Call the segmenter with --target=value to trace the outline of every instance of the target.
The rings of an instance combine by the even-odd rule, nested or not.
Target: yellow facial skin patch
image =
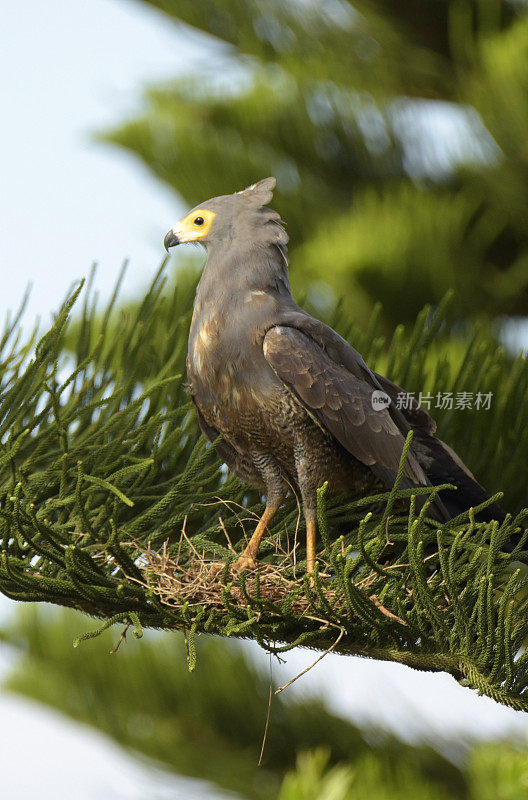
[[[172,228],[172,232],[178,239],[180,243],[194,242],[206,237],[209,232],[216,214],[208,209],[197,209],[188,214],[183,218]]]

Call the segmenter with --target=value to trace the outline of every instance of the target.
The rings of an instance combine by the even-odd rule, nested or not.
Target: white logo
[[[380,390],[374,390],[371,397],[372,409],[379,411],[386,409],[390,405],[391,401],[390,397],[384,392]]]

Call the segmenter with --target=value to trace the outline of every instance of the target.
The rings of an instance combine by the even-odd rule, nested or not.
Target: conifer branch
[[[476,523],[473,512],[442,525],[427,518],[427,502],[418,513],[412,495],[436,493],[439,487],[385,492],[369,498],[351,497],[326,503],[325,487],[320,488],[318,511],[321,551],[313,582],[304,575],[303,550],[293,551],[297,511],[294,500],[284,506],[262,548],[264,562],[258,572],[232,576],[228,566],[244,546],[244,529],[250,532],[261,506],[259,495],[223,470],[214,449],[201,438],[185,391],[184,362],[193,280],[182,278],[179,287],[166,288],[160,270],[141,305],[124,312],[108,310],[100,317],[92,303],[86,303],[81,321],[68,322],[81,286],[70,295],[46,335],[19,345],[17,322],[5,328],[0,354],[0,590],[13,599],[71,606],[102,619],[104,628],[113,623],[132,627],[138,637],[143,627],[186,630],[190,669],[196,661],[195,637],[202,632],[254,639],[269,652],[279,653],[298,645],[403,663],[421,670],[446,670],[460,682],[514,708],[528,710],[528,657],[523,647],[528,634],[526,548],[522,541],[513,554],[503,552],[503,544],[527,522],[527,510],[499,525]],[[463,364],[468,390],[477,390],[483,359],[495,365],[490,375],[497,393],[497,409],[481,420],[474,415],[473,442],[483,441],[507,406],[514,374],[517,390],[528,382],[528,366],[523,358],[512,365],[481,337],[477,356],[470,345]],[[433,350],[421,317],[410,345],[390,346],[393,379],[405,373],[410,381],[427,381]],[[528,453],[528,438],[520,437],[513,455],[516,479],[507,489],[511,498],[525,490],[522,472]],[[449,415],[451,441],[458,449],[456,417]],[[501,452],[488,469],[500,476]],[[528,411],[520,406],[518,416],[528,430]],[[444,370],[442,391],[455,377]],[[211,561],[226,562],[223,571],[211,569]],[[361,349],[361,334],[352,331],[351,337]]]

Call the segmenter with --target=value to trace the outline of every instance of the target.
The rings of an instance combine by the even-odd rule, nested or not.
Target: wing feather
[[[375,388],[364,379],[353,374],[343,365],[335,362],[324,349],[307,334],[295,328],[283,325],[271,328],[266,334],[263,347],[265,358],[280,379],[295,395],[319,424],[338,440],[342,446],[361,462],[370,468],[387,483],[393,482],[396,476],[405,440],[400,430],[386,409],[373,409],[372,394]],[[430,484],[412,451],[406,460],[404,485],[411,486]]]

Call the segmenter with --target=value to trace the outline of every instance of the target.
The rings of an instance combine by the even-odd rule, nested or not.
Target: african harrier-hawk
[[[301,495],[307,530],[307,571],[313,571],[316,555],[316,491],[326,480],[334,493],[361,488],[364,492],[380,481],[389,488],[394,484],[407,432],[414,429],[413,441],[405,465],[402,487],[411,487],[452,483],[459,489],[436,500],[429,513],[444,520],[484,501],[488,495],[453,451],[434,435],[435,423],[428,413],[413,401],[407,410],[399,410],[395,401],[402,389],[369,369],[358,352],[329,327],[302,310],[292,298],[288,276],[287,237],[280,216],[268,206],[276,180],[269,177],[236,194],[216,197],[196,207],[175,225],[165,237],[165,249],[184,242],[198,242],[207,249],[207,261],[197,289],[190,331],[187,364],[189,386],[203,434],[212,442],[221,434],[219,455],[237,476],[267,494],[266,508],[237,566],[254,568],[261,539],[290,487]],[[372,403],[375,390],[386,393],[392,401],[386,408]],[[503,512],[495,506],[486,510],[483,518],[503,518]]]

